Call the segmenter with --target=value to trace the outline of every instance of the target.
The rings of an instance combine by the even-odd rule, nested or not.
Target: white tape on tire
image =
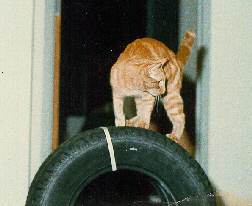
[[[99,127],[104,131],[108,147],[108,149],[110,156],[111,161],[112,171],[116,171],[117,169],[116,161],[115,158],[114,154],[114,150],[111,137],[108,129],[106,128],[108,127]]]

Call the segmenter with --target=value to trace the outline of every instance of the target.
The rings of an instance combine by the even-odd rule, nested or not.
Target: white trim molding
[[[197,141],[196,148],[196,158],[203,168],[207,174],[208,170],[208,126],[209,104],[208,106],[209,100],[209,82],[210,68],[209,64],[210,52],[210,15],[211,1],[198,1],[197,12],[198,17],[197,20],[197,49],[198,47],[197,56],[197,73],[196,96],[196,143]]]
[[[29,185],[36,171],[51,150],[52,106],[53,54],[53,45],[54,1],[50,0],[41,1],[41,0],[14,0],[10,1],[1,1],[0,14],[1,12],[0,27],[0,92],[1,96],[0,101],[0,156],[1,160],[0,181],[0,205],[12,206],[13,205],[24,205],[28,191]]]

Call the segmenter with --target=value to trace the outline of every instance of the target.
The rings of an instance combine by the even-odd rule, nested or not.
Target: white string
[[[116,161],[115,158],[114,154],[114,150],[111,137],[108,129],[106,128],[108,127],[99,127],[104,131],[107,143],[110,156],[111,161],[112,171],[116,171],[117,169]]]

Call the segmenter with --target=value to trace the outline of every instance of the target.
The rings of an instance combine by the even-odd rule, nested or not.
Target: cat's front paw
[[[136,124],[136,123],[138,120],[137,116],[134,117],[130,119],[126,120],[126,126],[133,127],[137,127],[135,126]]]
[[[126,124],[125,119],[117,119],[116,117],[115,122],[115,126],[125,126]]]
[[[176,135],[172,133],[168,134],[166,134],[167,137],[177,143],[178,143],[178,139]]]
[[[138,127],[142,128],[149,129],[149,124],[142,120],[137,117],[134,117],[128,120],[126,120],[126,126]]]

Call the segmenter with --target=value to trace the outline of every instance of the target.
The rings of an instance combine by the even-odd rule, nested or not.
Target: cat
[[[152,38],[143,38],[134,40],[133,42],[127,45],[126,49],[122,52],[113,66],[112,65],[110,76],[110,82],[112,89],[112,93],[115,121],[115,126],[129,126],[140,127],[148,129],[150,125],[151,114],[154,106],[157,99],[162,98],[163,104],[168,116],[172,123],[173,127],[171,134],[167,134],[167,136],[175,141],[179,140],[183,132],[185,124],[185,115],[183,109],[183,100],[180,94],[180,92],[182,85],[183,69],[190,55],[195,38],[195,33],[187,30],[176,54],[172,51],[162,42]],[[137,114],[136,116],[128,120],[125,119],[125,115],[123,111],[124,98],[131,95],[135,99]]]

